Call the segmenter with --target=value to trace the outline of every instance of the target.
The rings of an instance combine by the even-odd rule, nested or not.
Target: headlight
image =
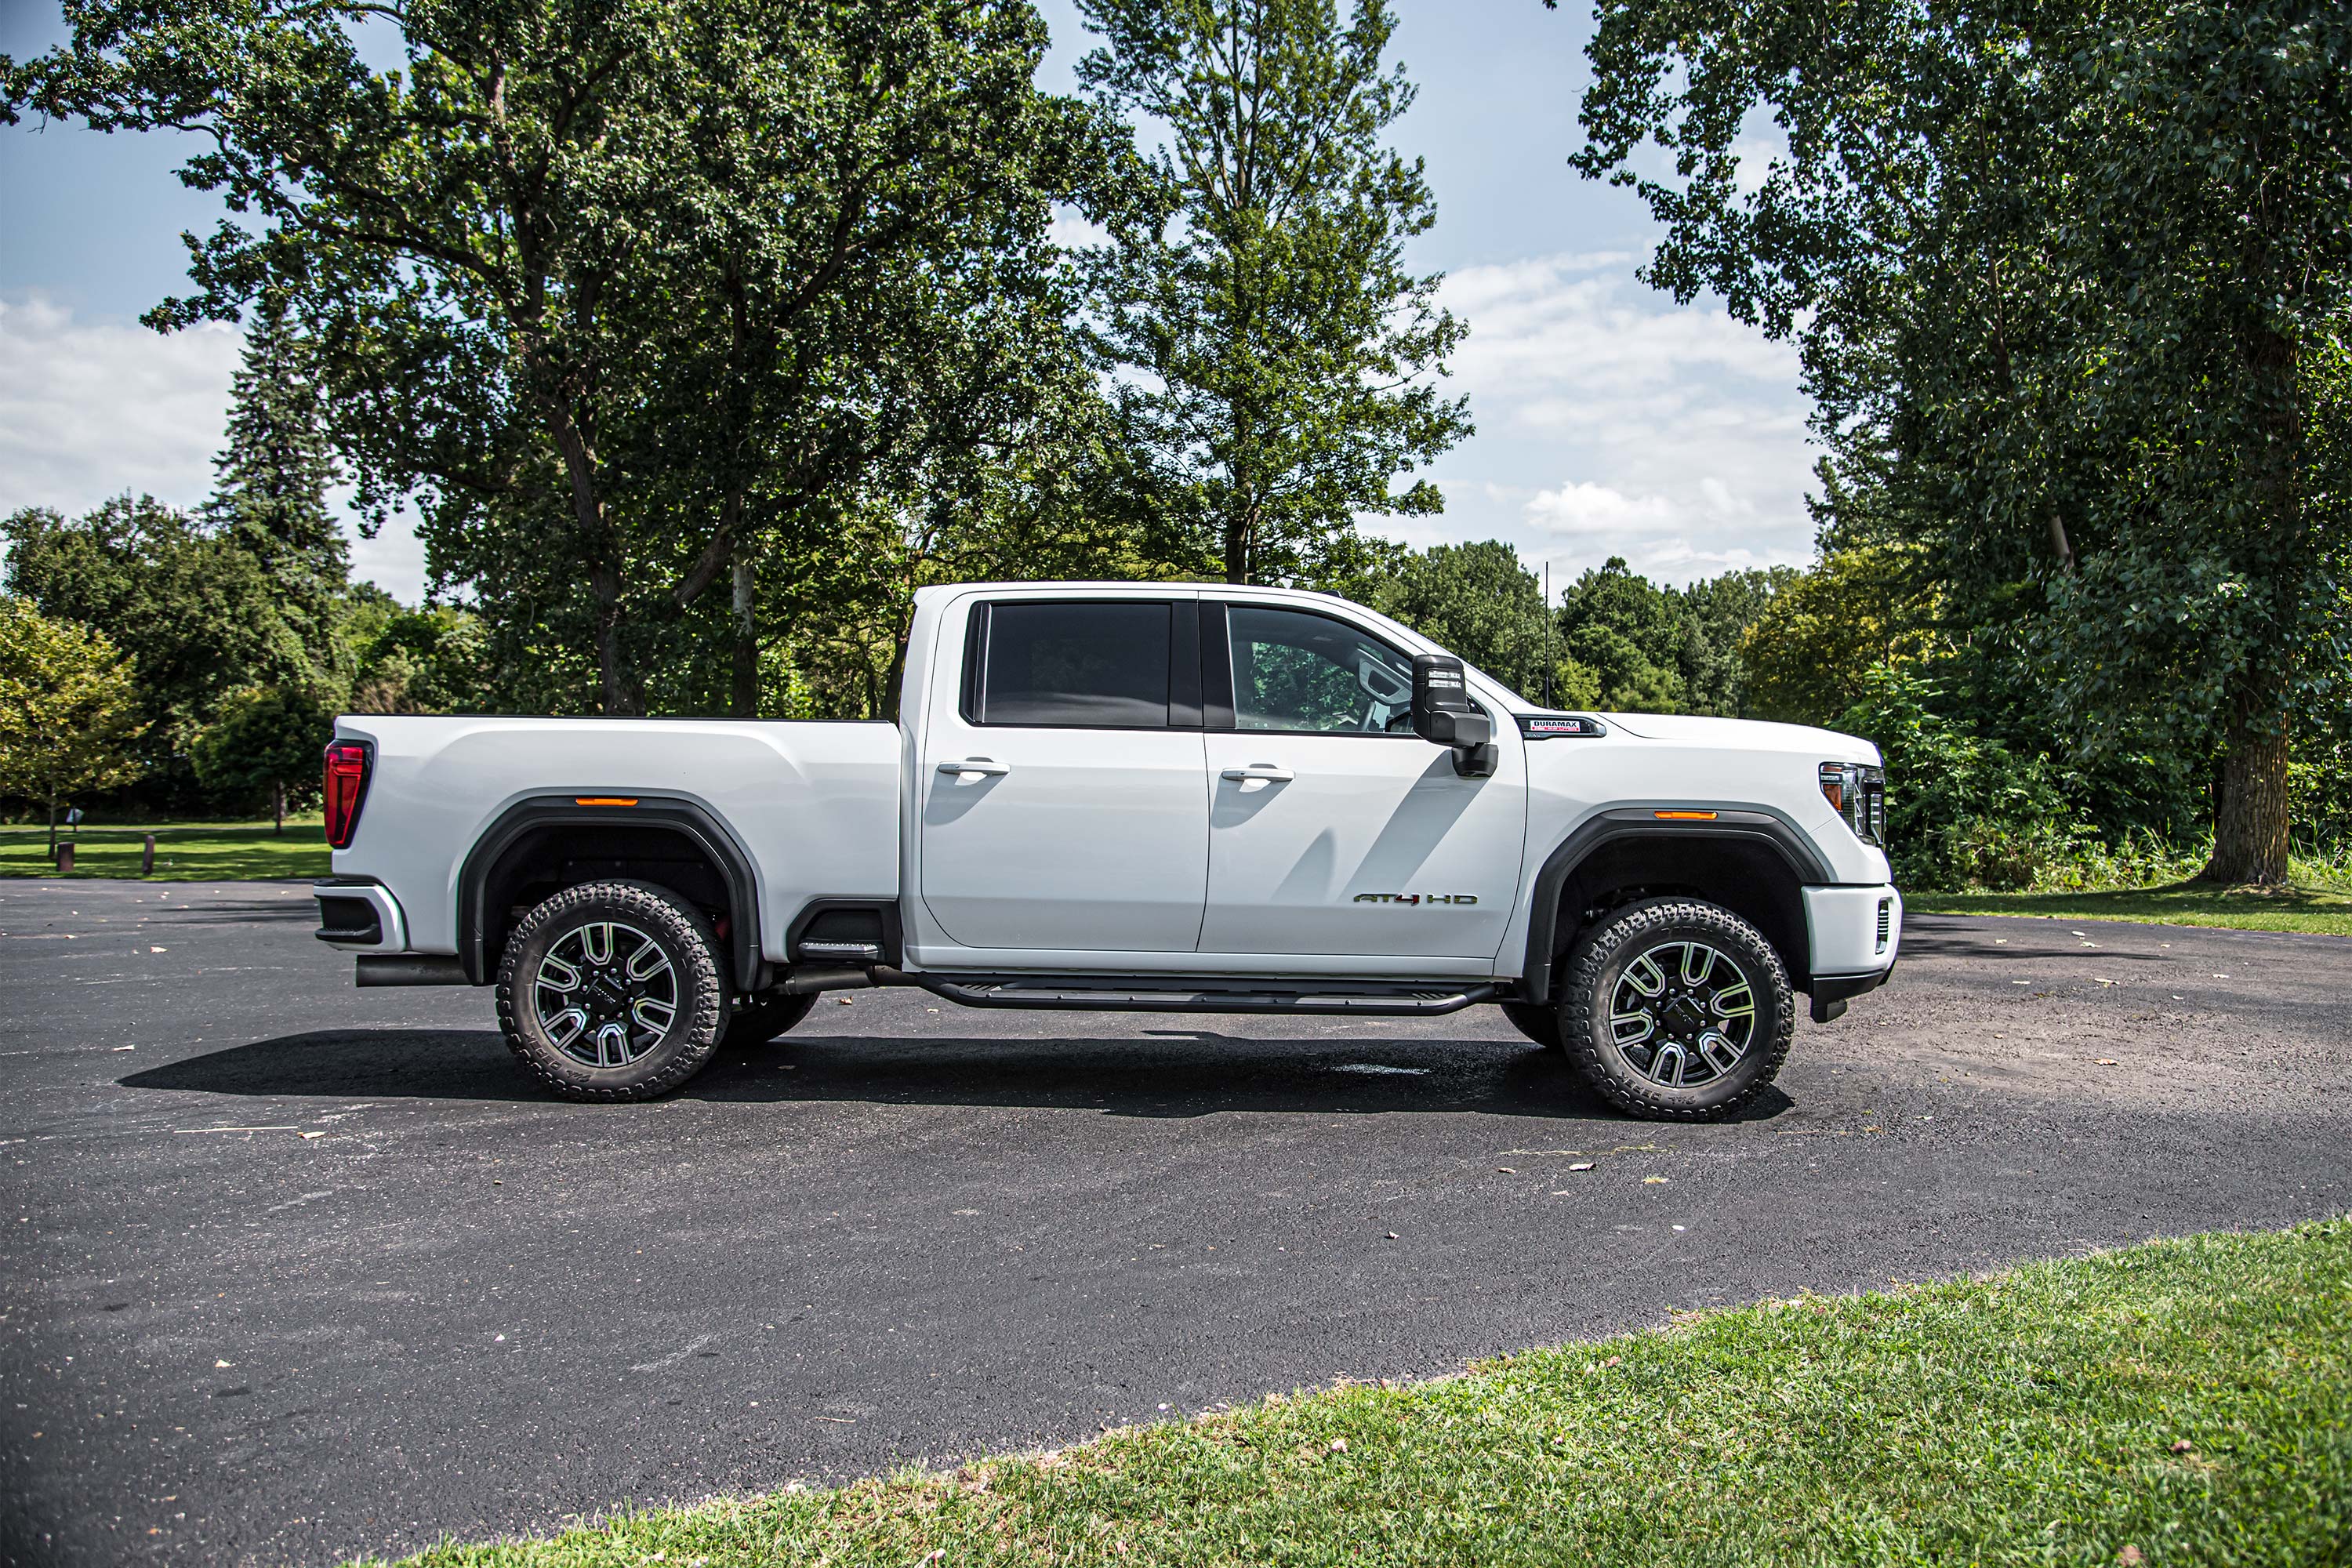
[[[1825,799],[1863,842],[1883,847],[1885,839],[1885,798],[1884,770],[1877,766],[1850,763],[1823,762],[1818,769],[1819,785]]]

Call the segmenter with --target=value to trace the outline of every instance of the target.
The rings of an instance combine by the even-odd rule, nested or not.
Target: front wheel
[[[635,881],[611,880],[580,884],[553,895],[530,910],[506,944],[496,985],[499,1020],[509,1046],[541,1081],[561,1097],[581,1100],[639,1100],[657,1097],[682,1085],[709,1062],[729,1025],[730,1003],[717,939],[703,913],[666,889]]]
[[[1724,908],[1695,900],[1662,899],[1633,902],[1583,933],[1570,952],[1559,1029],[1568,1052],[1594,1089],[1623,1111],[1652,1121],[1715,1121],[1729,1115],[1771,1083],[1786,1056],[1793,1026],[1793,998],[1786,972],[1777,953],[1752,925]]]

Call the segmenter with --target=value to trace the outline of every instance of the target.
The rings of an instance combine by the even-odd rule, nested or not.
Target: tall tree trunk
[[[2221,776],[2214,803],[2215,848],[2201,878],[2228,884],[2284,885],[2289,878],[2288,743],[2290,697],[2285,650],[2258,644],[2229,686]],[[2258,635],[2273,644],[2287,636],[2296,621],[2289,574],[2277,569],[2281,555],[2292,566],[2316,540],[2308,537],[2312,525],[2301,504],[2304,437],[2295,342],[2267,321],[2246,332],[2243,342],[2257,439],[2247,457],[2255,520],[2245,557],[2259,564],[2250,575],[2269,577],[2275,611]]]
[[[47,825],[49,858],[54,861],[57,849],[57,795],[53,788],[47,795]]]
[[[285,813],[285,787],[282,781],[275,781],[272,785],[275,825],[273,832],[282,837]]]
[[[739,538],[732,567],[731,595],[732,658],[730,715],[740,720],[758,717],[760,688],[759,670],[760,650],[755,615],[756,574],[749,545]]]
[[[2282,703],[2284,684],[2273,675],[2248,672],[2242,677],[2231,695],[2222,758],[2214,803],[2214,848],[2200,879],[2229,884],[2284,885],[2288,879],[2288,735]]]
[[[541,397],[548,427],[565,465],[575,522],[595,604],[593,631],[599,664],[602,710],[608,714],[636,713],[643,707],[630,679],[621,640],[622,616],[619,552],[604,505],[595,456],[588,436],[562,395],[551,393]]]
[[[1226,581],[1236,585],[1250,583],[1250,547],[1255,514],[1254,506],[1242,505],[1227,514],[1223,527],[1223,552]]]

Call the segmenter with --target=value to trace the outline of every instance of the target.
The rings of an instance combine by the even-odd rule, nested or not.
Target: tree
[[[47,809],[49,851],[56,851],[58,802],[83,792],[112,788],[137,776],[140,763],[131,749],[144,727],[138,720],[130,664],[102,634],[75,624],[45,616],[20,597],[0,595],[0,793],[43,800]]]
[[[1343,27],[1331,0],[1082,0],[1081,12],[1104,42],[1079,64],[1079,78],[1106,110],[1139,117],[1164,145],[1150,161],[1155,193],[1150,214],[1113,220],[1109,242],[1091,252],[1096,342],[1107,363],[1122,369],[1118,402],[1160,528],[1231,583],[1307,574],[1359,514],[1433,514],[1444,499],[1425,479],[1394,494],[1390,483],[1471,433],[1465,400],[1442,400],[1433,383],[1465,329],[1433,302],[1438,276],[1407,271],[1402,247],[1433,223],[1434,207],[1418,159],[1409,163],[1381,142],[1413,100],[1402,69],[1381,68],[1393,22],[1382,0],[1357,0]]]
[[[1729,572],[1678,588],[1670,585],[1663,590],[1667,600],[1680,609],[1689,629],[1681,640],[1680,665],[1690,712],[1748,718],[1753,713],[1752,676],[1745,651],[1748,633],[1802,575],[1795,567],[1778,566]]]
[[[1568,657],[1591,671],[1599,686],[1598,706],[1618,710],[1666,712],[1684,711],[1686,690],[1679,668],[1691,626],[1679,606],[1620,557],[1610,557],[1599,570],[1588,570],[1564,592],[1559,617],[1562,646]]]
[[[247,335],[243,362],[232,383],[232,405],[223,451],[215,458],[216,485],[202,513],[212,531],[252,555],[275,590],[281,616],[323,679],[346,672],[339,638],[339,601],[349,578],[347,546],[326,504],[326,490],[335,473],[307,345],[295,331],[281,296],[272,293],[261,300]]]
[[[121,0],[76,5],[72,42],[26,66],[0,65],[0,113],[25,107],[112,130],[193,129],[212,145],[184,174],[251,216],[191,246],[194,291],[148,314],[163,330],[229,316],[255,295],[281,290],[313,349],[335,440],[375,515],[413,495],[436,578],[477,587],[476,606],[498,622],[501,661],[568,697],[583,653],[594,666],[584,696],[609,712],[643,707],[643,659],[669,647],[681,612],[723,574],[746,591],[772,530],[823,529],[825,510],[806,501],[856,484],[880,442],[908,427],[917,393],[978,384],[935,363],[994,299],[1034,286],[1055,201],[1076,195],[1101,140],[1076,105],[1034,89],[1045,31],[1025,0],[886,0],[858,7],[786,0],[470,0],[388,7],[362,0],[206,0],[162,9]],[[395,28],[406,69],[377,72],[360,58],[357,34]]]
[[[1560,707],[1585,707],[1599,701],[1599,682],[1591,670],[1562,655],[1555,629],[1549,626],[1541,586],[1507,543],[1493,541],[1462,545],[1439,545],[1402,556],[1379,581],[1369,600],[1372,606],[1426,636],[1533,700],[1543,694],[1546,660],[1553,667],[1552,700]]]
[[[276,831],[281,835],[289,794],[298,795],[320,785],[323,750],[332,736],[334,711],[314,690],[304,688],[248,688],[233,695],[220,719],[199,737],[194,752],[196,772],[207,787],[220,793],[267,791],[271,800]]]
[[[1936,596],[1916,549],[1864,545],[1830,553],[1774,597],[1748,629],[1742,646],[1749,702],[1760,717],[1803,723],[1828,724],[1862,701],[1872,671],[1885,668],[1908,668],[1913,675],[1945,646],[1937,634]]]
[[[2345,497],[2310,485],[2314,366],[2340,331],[2352,249],[2352,13],[2311,0],[2150,0],[2150,4],[2011,4],[1969,10],[1927,0],[1878,0],[1827,10],[1794,0],[1728,9],[1691,0],[1626,0],[1601,12],[1577,167],[1638,190],[1667,230],[1646,275],[1682,300],[1708,288],[1742,317],[1800,341],[1820,434],[1872,510],[1926,550],[1960,624],[1995,628],[2043,684],[2080,759],[2137,744],[2161,714],[2175,749],[2221,748],[2210,876],[2273,882],[2286,876],[2288,733],[2296,718],[2342,701],[2346,668],[2308,658],[2336,595],[2325,542],[2345,526]],[[1758,118],[1769,117],[1780,149],[1743,172]],[[1670,169],[1636,152],[1651,142],[1673,151]]]
[[[0,538],[7,543],[5,585],[49,617],[75,621],[100,631],[132,662],[142,727],[139,747],[147,776],[170,788],[197,732],[214,721],[228,693],[243,685],[308,681],[312,676],[311,649],[285,618],[276,588],[254,556],[179,511],[126,494],[73,521],[44,509],[26,509],[0,521]]]

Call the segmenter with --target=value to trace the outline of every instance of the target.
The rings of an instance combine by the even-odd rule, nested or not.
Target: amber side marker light
[[[1717,813],[1711,811],[1680,810],[1657,810],[1653,812],[1655,818],[1669,820],[1717,820]]]
[[[575,797],[575,804],[583,806],[634,806],[639,803],[636,797]]]

